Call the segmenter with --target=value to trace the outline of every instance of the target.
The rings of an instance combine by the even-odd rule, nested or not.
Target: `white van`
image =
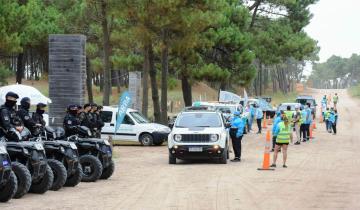
[[[168,127],[160,124],[154,123],[149,122],[139,111],[132,109],[127,109],[127,111],[123,121],[115,135],[114,133],[116,122],[118,107],[104,106],[101,116],[104,123],[105,124],[101,132],[103,138],[107,138],[111,136],[114,142],[119,141],[131,141],[140,142],[143,146],[157,145],[161,145],[167,139],[168,135],[172,130]]]

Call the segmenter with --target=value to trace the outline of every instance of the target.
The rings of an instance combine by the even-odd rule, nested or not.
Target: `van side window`
[[[111,121],[113,112],[109,111],[102,111],[101,114],[101,119],[102,119],[104,123],[110,123]]]
[[[126,114],[122,123],[123,124],[135,125],[134,124],[134,123],[132,119],[127,115]]]

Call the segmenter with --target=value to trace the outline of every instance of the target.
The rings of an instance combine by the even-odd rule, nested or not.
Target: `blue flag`
[[[114,133],[116,134],[116,132],[119,128],[125,116],[127,110],[131,103],[131,99],[130,95],[128,91],[127,91],[123,93],[119,99],[118,108],[116,123],[115,129]]]

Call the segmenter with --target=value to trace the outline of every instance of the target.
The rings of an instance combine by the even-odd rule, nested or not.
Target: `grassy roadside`
[[[349,92],[351,96],[355,97],[360,98],[360,85],[356,85],[356,86],[351,87],[348,89],[348,93]]]
[[[271,97],[272,97],[272,102],[270,103],[274,106],[276,106],[280,104],[280,103],[289,102],[295,102],[295,100],[298,95],[299,94],[295,91],[293,92],[289,92],[288,94],[284,94],[280,92],[270,94],[266,94]]]

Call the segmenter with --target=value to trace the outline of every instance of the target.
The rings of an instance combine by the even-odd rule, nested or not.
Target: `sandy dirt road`
[[[57,192],[48,192],[43,195],[28,194],[20,200],[12,200],[5,204],[0,204],[0,210],[9,209],[13,210],[28,209],[201,209],[205,210],[216,209],[348,209],[360,209],[360,140],[358,136],[360,132],[360,123],[358,119],[360,115],[359,101],[350,98],[344,90],[336,90],[340,94],[338,135],[334,136],[325,132],[324,124],[317,123],[317,129],[314,133],[315,139],[308,143],[303,143],[299,146],[290,145],[289,152],[288,169],[278,168],[274,171],[258,171],[257,169],[261,164],[263,154],[265,134],[260,135],[252,134],[247,135],[243,141],[242,163],[231,163],[224,165],[206,162],[197,163],[181,162],[176,165],[168,165],[168,152],[166,146],[156,147],[124,146],[114,148],[119,157],[116,161],[116,172],[110,180],[93,183],[82,183],[74,188],[64,188]],[[321,97],[324,93],[336,92],[330,90],[314,90],[313,94],[319,102]]]

